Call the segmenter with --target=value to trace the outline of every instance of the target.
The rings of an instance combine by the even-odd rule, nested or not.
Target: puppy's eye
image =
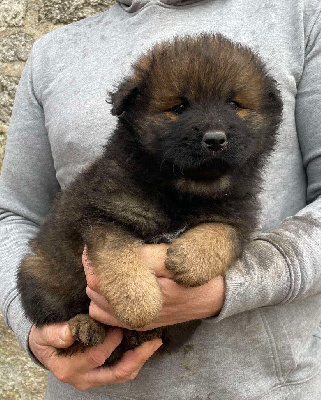
[[[186,110],[187,106],[187,105],[182,103],[180,104],[179,104],[173,107],[166,111],[169,111],[175,113],[173,114],[180,115]]]
[[[240,109],[241,107],[240,103],[239,103],[236,101],[229,101],[228,104],[230,107],[236,110]]]

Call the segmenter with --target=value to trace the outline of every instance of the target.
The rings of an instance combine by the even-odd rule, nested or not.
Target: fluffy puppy
[[[118,124],[102,155],[65,190],[59,194],[48,217],[31,245],[32,253],[24,258],[18,276],[18,285],[26,315],[38,326],[67,320],[80,347],[95,345],[105,338],[105,328],[88,316],[89,300],[85,293],[86,281],[81,261],[83,249],[87,245],[89,258],[96,269],[101,292],[113,307],[118,318],[133,329],[143,327],[157,318],[162,306],[162,294],[152,271],[142,264],[139,254],[139,247],[146,243],[170,242],[165,266],[173,272],[175,281],[187,287],[202,285],[214,277],[225,273],[227,269],[240,255],[246,242],[255,228],[258,211],[257,195],[260,188],[262,169],[275,144],[277,129],[281,119],[282,104],[276,84],[257,55],[247,48],[234,43],[220,35],[203,34],[195,37],[176,38],[172,41],[158,44],[135,63],[132,75],[123,81],[111,98],[113,115],[118,116]],[[161,329],[147,333],[127,332],[122,351],[160,333]]]

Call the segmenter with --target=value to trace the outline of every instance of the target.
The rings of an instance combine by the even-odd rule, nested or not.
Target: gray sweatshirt
[[[24,317],[16,287],[15,276],[19,262],[28,249],[28,242],[35,234],[50,208],[56,192],[70,183],[78,173],[101,153],[103,145],[115,126],[115,121],[105,100],[107,91],[112,89],[130,70],[131,63],[156,42],[178,35],[206,32],[218,32],[257,51],[279,83],[285,106],[277,147],[264,174],[264,189],[260,198],[262,206],[260,230],[240,259],[226,274],[226,302],[219,316],[204,320],[188,343],[177,353],[150,358],[134,381],[81,392],[49,375],[46,399],[60,399],[213,400],[272,399],[321,400],[321,265],[321,111],[321,0],[189,0],[122,0],[108,11],[54,31],[36,42],[23,73],[15,101],[0,184],[0,294],[1,308],[8,324],[14,331],[21,346],[26,350],[31,323]]]

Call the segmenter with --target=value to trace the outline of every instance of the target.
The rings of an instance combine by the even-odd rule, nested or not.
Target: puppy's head
[[[269,75],[260,59],[249,49],[234,43],[220,35],[203,34],[195,37],[176,38],[171,42],[158,44],[135,64],[133,75],[124,81],[112,96],[112,114],[119,116],[120,124],[129,124],[134,135],[140,143],[143,150],[153,158],[155,168],[169,181],[182,191],[198,194],[217,194],[227,190],[241,171],[245,174],[254,168],[261,168],[263,162],[273,147],[282,112],[282,103],[275,82]]]

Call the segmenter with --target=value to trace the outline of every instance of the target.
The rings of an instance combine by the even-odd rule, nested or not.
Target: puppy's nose
[[[227,138],[225,133],[226,132],[222,131],[217,130],[219,131],[209,131],[204,134],[202,141],[203,146],[209,149],[210,150],[217,151],[222,150],[225,146],[227,142]]]

